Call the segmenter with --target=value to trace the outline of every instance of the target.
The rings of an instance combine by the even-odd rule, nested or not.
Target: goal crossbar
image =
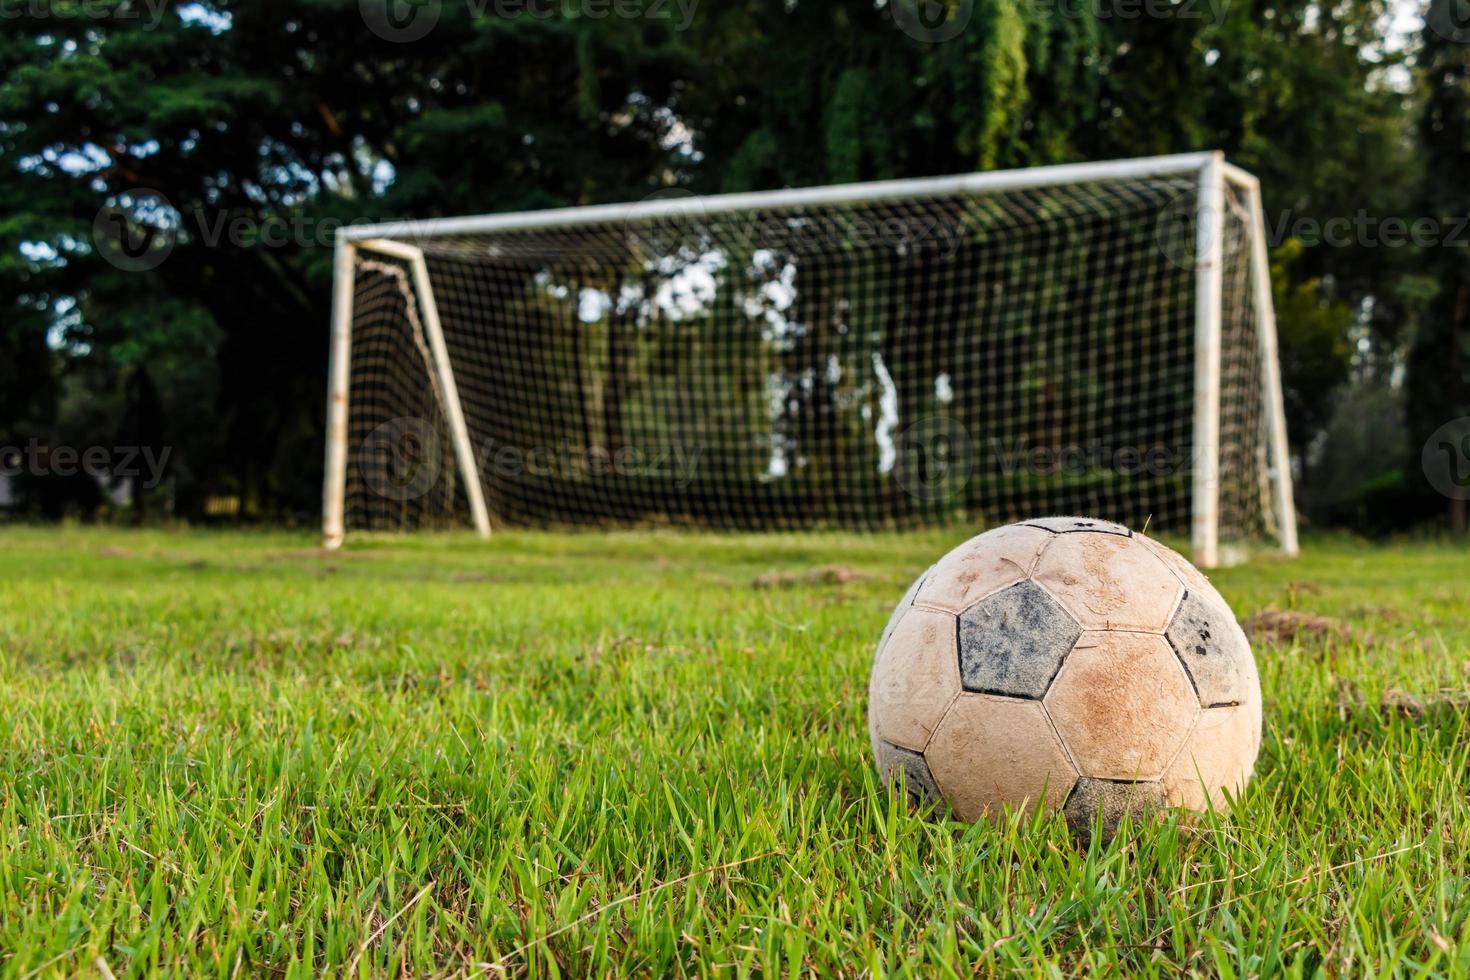
[[[461,402],[455,367],[440,320],[439,304],[422,245],[434,240],[533,233],[564,234],[653,220],[703,219],[719,214],[801,212],[993,195],[1108,182],[1194,177],[1194,282],[1192,463],[1189,525],[1195,560],[1205,568],[1230,560],[1220,542],[1222,337],[1223,227],[1227,219],[1226,186],[1249,236],[1249,297],[1260,372],[1258,394],[1264,430],[1261,477],[1270,526],[1286,555],[1298,550],[1265,229],[1258,180],[1212,151],[1147,158],[774,191],[655,199],[635,203],[571,207],[529,212],[376,223],[345,227],[337,236],[330,362],[323,529],[325,547],[339,547],[345,534],[354,317],[354,294],[358,252],[375,253],[403,264],[398,278],[410,283],[420,348],[432,362],[432,390],[442,416],[473,528],[483,537],[490,535],[488,496]]]
[[[700,215],[907,200],[988,193],[1102,181],[1196,173],[1219,154],[1202,152],[1091,163],[1066,164],[926,178],[863,182],[810,188],[703,195],[695,199]],[[690,198],[649,199],[634,203],[567,207],[522,212],[377,223],[343,228],[338,240],[354,241],[385,238],[418,238],[499,233],[650,219],[687,214]],[[1244,171],[1232,168],[1231,179],[1246,175]]]

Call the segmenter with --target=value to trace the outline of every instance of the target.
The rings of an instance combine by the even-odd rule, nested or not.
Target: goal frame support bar
[[[356,245],[339,237],[334,250],[334,272],[330,344],[323,502],[323,548],[334,551],[343,544],[345,533],[345,498],[348,443],[348,421],[351,344],[355,274]]]
[[[1267,429],[1268,472],[1277,518],[1280,550],[1285,557],[1297,557],[1299,546],[1290,457],[1280,373],[1277,333],[1264,214],[1258,178],[1225,160],[1222,152],[1209,153],[1201,168],[1196,206],[1196,297],[1194,454],[1191,512],[1191,545],[1193,562],[1204,568],[1217,568],[1223,561],[1219,537],[1219,449],[1222,354],[1222,315],[1227,181],[1236,187],[1244,198],[1251,241],[1252,304],[1262,367],[1261,386]]]
[[[1289,558],[1300,554],[1290,453],[1280,370],[1277,327],[1273,299],[1266,227],[1259,179],[1227,164],[1227,177],[1244,189],[1252,235],[1251,261],[1258,338],[1261,354],[1264,404],[1267,414],[1270,473],[1278,518],[1281,552]]]
[[[356,251],[370,250],[404,261],[410,270],[476,532],[484,539],[492,533],[482,485],[422,248],[397,239],[533,230],[691,214],[708,215],[746,210],[770,210],[983,193],[1089,181],[1198,174],[1195,220],[1196,290],[1191,544],[1195,563],[1208,569],[1220,565],[1219,516],[1220,482],[1219,461],[1225,206],[1226,182],[1243,192],[1252,234],[1250,262],[1256,327],[1262,362],[1262,392],[1268,430],[1269,469],[1282,553],[1293,557],[1299,552],[1265,226],[1258,179],[1226,161],[1219,151],[991,172],[954,176],[700,197],[647,200],[633,204],[572,207],[531,212],[381,223],[342,228],[335,249],[323,513],[323,546],[339,548],[344,540],[351,343]]]
[[[345,534],[345,497],[351,328],[356,250],[374,251],[408,264],[443,402],[443,409],[469,504],[472,521],[479,538],[489,539],[491,527],[476,457],[469,434],[423,250],[418,247],[384,239],[371,239],[354,243],[339,239],[334,264],[334,303],[329,393],[329,412],[324,501],[324,548],[340,548]]]
[[[1222,354],[1223,246],[1225,191],[1222,159],[1215,155],[1200,168],[1195,217],[1195,350],[1191,540],[1194,562],[1209,569],[1219,564],[1219,443]]]

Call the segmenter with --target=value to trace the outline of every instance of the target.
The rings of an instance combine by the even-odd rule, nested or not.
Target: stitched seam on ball
[[[1180,582],[1181,591],[1166,620],[1161,634],[1166,636],[1191,593],[1187,584]],[[1167,564],[1163,563],[1166,571],[1178,581],[1179,577]]]
[[[1186,593],[1189,588],[1189,583],[1184,581],[1183,577],[1176,571],[1170,562],[1165,560],[1154,548],[1146,548],[1149,552],[1163,564],[1166,570],[1179,584]],[[1159,548],[1167,547],[1157,541],[1140,534],[1139,539],[1151,543]],[[1184,600],[1181,596],[1180,603]],[[1175,611],[1177,612],[1177,605]]]
[[[1042,540],[1041,544],[1035,551],[1028,566],[1025,570],[1025,578],[1022,580],[1030,580],[1040,562],[1042,555],[1059,535],[1049,531],[1049,529],[1041,528],[1040,530],[1046,531],[1050,536]],[[1034,525],[1026,525],[1029,527],[1034,527]]]
[[[963,692],[963,688],[953,695],[926,738],[924,746],[920,751],[920,755],[925,755],[926,766],[928,762],[926,753],[936,733],[942,726]],[[938,776],[933,776],[931,766],[931,776],[935,779],[936,789],[938,785]]]
[[[1167,774],[1179,755],[1189,743],[1198,726],[1203,714],[1202,701],[1187,668],[1182,659],[1173,648],[1173,644],[1164,636],[1166,646],[1174,656],[1174,660],[1178,664],[1185,674],[1195,695],[1196,707],[1189,729],[1175,751],[1162,767],[1158,779],[1162,780]]]
[[[1083,633],[1102,633],[1151,636],[1165,636],[1164,632],[1158,630],[1136,629],[1125,629],[1112,626],[1105,621],[1105,625],[1095,628],[1082,627]]]
[[[1085,625],[1073,614],[1067,604],[1054,593],[1046,587],[1045,583],[1032,577],[1022,581],[1029,581],[1053,600],[1074,623],[1084,632],[1103,632],[1158,636],[1164,636],[1169,626],[1172,622],[1172,616],[1166,623],[1164,629],[1131,629],[1115,627],[1105,618],[1103,627],[1092,628]],[[1023,583],[1018,582],[1006,588]]]
[[[1033,554],[1028,564],[1024,567],[1016,562],[1010,561],[1021,573],[1021,577],[1015,581],[996,586],[986,593],[969,599],[965,605],[959,608],[948,608],[940,605],[932,600],[920,600],[919,596],[922,592],[922,585],[910,606],[938,612],[946,612],[958,617],[969,609],[1018,584],[1032,580],[1032,576],[1040,561],[1043,552],[1057,534],[1044,528],[1036,528],[1031,525],[1022,525],[1029,528],[1044,531],[1051,536],[1042,543]],[[938,566],[938,562],[929,571]]]
[[[1040,702],[1046,720],[1063,752],[1071,765],[1079,780],[1084,777],[1082,767],[1075,757],[1065,738],[1063,738],[1044,700]]]
[[[1029,582],[1049,597],[1077,627],[1086,633],[1086,628],[1071,611],[1066,603],[1054,593],[1042,582],[1033,577],[1028,577],[1024,582]]]
[[[1164,766],[1159,780],[1165,779],[1179,757],[1188,746],[1197,729],[1205,709],[1200,709],[1196,712],[1189,729],[1179,746]]]
[[[1197,699],[1201,705],[1205,706],[1198,682],[1183,655],[1175,645],[1173,641],[1165,631],[1164,637],[1171,652],[1183,668]]]
[[[1043,528],[1052,536],[1045,540],[1033,559],[1030,570],[1027,574],[1026,580],[1035,582],[1035,573],[1048,549],[1061,539],[1061,535]],[[1049,595],[1051,594],[1040,582],[1035,583]],[[1060,603],[1056,596],[1052,595],[1053,599],[1058,601],[1062,608],[1066,610],[1065,604]],[[1071,615],[1070,610],[1067,615]]]
[[[1089,631],[1084,627],[1064,604],[1041,583],[1032,579],[1031,583],[1053,600],[1067,617],[1078,627],[1079,631],[1077,637],[1059,659],[1055,668],[1048,679],[1041,696],[1036,700],[1043,701],[1055,683],[1070,656],[1077,649],[1077,645]],[[1059,740],[1070,757],[1070,752],[1058,733]]]

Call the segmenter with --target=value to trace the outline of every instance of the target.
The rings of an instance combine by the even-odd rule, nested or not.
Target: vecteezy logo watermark
[[[1185,447],[1172,447],[1163,444],[1114,446],[1097,437],[1085,443],[1056,445],[1017,439],[1008,444],[997,436],[989,440],[989,451],[997,471],[1009,477],[1022,473],[1033,476],[1056,476],[1082,477],[1092,473],[1106,473],[1129,478],[1152,478],[1173,476],[1191,470],[1197,458]]]
[[[942,43],[953,39],[961,34],[969,24],[973,14],[975,0],[888,0],[895,24],[909,37],[925,43]]]
[[[1453,43],[1470,44],[1470,0],[1431,0],[1425,18],[1428,27],[1436,34]]]
[[[1422,449],[1421,462],[1426,479],[1436,491],[1451,499],[1470,500],[1470,417],[1460,417],[1444,424],[1431,435]]]
[[[488,19],[507,20],[526,17],[542,20],[557,18],[564,20],[601,20],[611,17],[624,20],[646,19],[670,22],[675,30],[685,31],[691,26],[699,0],[462,0],[471,16],[478,20]],[[363,21],[374,34],[390,42],[409,43],[423,39],[438,25],[442,11],[442,0],[358,0]]]
[[[1411,218],[1393,215],[1381,216],[1360,209],[1354,214],[1320,218],[1281,212],[1274,221],[1267,220],[1267,241],[1273,248],[1294,237],[1309,249],[1324,245],[1335,248],[1398,248],[1411,246],[1422,249],[1470,247],[1470,215],[1438,217],[1423,215]]]
[[[114,267],[128,272],[154,270],[165,261],[172,252],[178,240],[180,216],[162,193],[148,188],[140,188],[123,192],[99,209],[93,223],[93,243],[99,255]]]
[[[1245,221],[1231,219],[1228,202],[1222,210],[1200,205],[1198,195],[1191,191],[1178,194],[1159,212],[1155,222],[1155,242],[1170,263],[1182,269],[1194,269],[1201,247],[1220,247],[1222,259],[1228,259],[1238,253],[1245,245]]]
[[[363,21],[372,33],[387,41],[398,43],[409,43],[423,39],[437,26],[442,10],[440,0],[359,0],[359,8]]]
[[[479,459],[481,471],[508,479],[525,476],[576,479],[618,476],[665,479],[679,489],[685,489],[694,477],[702,451],[701,447],[671,443],[666,445],[624,445],[614,449],[595,445],[586,447],[565,439],[555,444],[524,447],[487,440],[481,449]]]
[[[32,437],[25,446],[0,446],[0,477],[16,477],[21,475],[67,477],[85,474],[99,481],[142,478],[143,489],[157,488],[164,475],[173,447],[131,446],[92,446],[81,449],[66,445],[50,446]]]
[[[895,441],[894,479],[910,495],[926,501],[949,499],[962,492],[977,471],[1013,480],[1019,476],[1080,478],[1104,473],[1129,479],[1156,479],[1190,471],[1196,460],[1188,448],[1163,445],[1112,445],[1097,437],[1085,443],[1057,444],[993,437],[978,445],[963,425],[950,417],[934,416],[919,420],[901,433]]]
[[[901,487],[912,496],[925,501],[942,500],[962,490],[970,479],[974,466],[974,448],[967,429],[956,420],[945,416],[931,416],[918,421],[901,432],[895,441],[895,478]]]
[[[652,263],[682,255],[686,258],[719,250],[722,242],[739,241],[742,248],[786,254],[827,254],[854,250],[883,251],[907,257],[918,253],[952,255],[970,232],[951,214],[937,211],[887,215],[876,210],[810,211],[798,208],[771,212],[712,212],[706,207],[707,199],[683,188],[665,188],[625,208],[626,239],[634,254]]]
[[[1220,26],[1227,12],[1225,0],[1032,0],[1033,5],[1045,13],[1072,20],[1086,19],[1102,21],[1130,21],[1146,19],[1182,21],[1204,21],[1213,26]]]
[[[636,477],[666,481],[681,490],[693,482],[703,448],[675,443],[664,445],[626,445],[611,449],[601,446],[584,446],[568,440],[542,445],[522,446],[489,439],[481,445],[476,459],[481,474],[508,480],[527,477],[572,480],[617,477]],[[390,419],[373,429],[362,442],[357,464],[368,492],[397,502],[420,499],[434,490],[446,468],[455,465],[444,453],[445,444],[434,424],[417,416]]]
[[[128,3],[115,0],[6,0],[0,3],[0,21],[24,18],[30,20],[53,19],[61,20],[124,21],[144,20],[144,29],[153,30],[160,24],[170,0],[134,0]]]
[[[653,208],[652,214],[634,217],[636,213],[631,207],[627,234],[631,246],[646,257],[655,258],[673,255],[685,244],[695,244],[701,233],[708,231],[709,219],[703,204],[703,198],[684,188],[671,187],[662,189],[647,196],[636,208]]]
[[[222,210],[210,212],[199,204],[181,212],[162,193],[145,187],[118,191],[98,210],[93,223],[93,244],[99,255],[116,268],[126,271],[147,271],[159,267],[180,244],[216,248],[226,245],[241,248],[332,247],[343,228],[372,223],[369,218],[347,221],[331,216],[318,216],[297,208],[260,214]]]
[[[421,498],[430,492],[438,482],[443,461],[442,443],[434,426],[423,418],[402,417],[389,420],[374,428],[362,442],[359,467],[365,485],[370,492],[386,499],[402,502]]]

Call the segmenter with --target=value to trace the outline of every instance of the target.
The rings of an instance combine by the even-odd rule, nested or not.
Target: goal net
[[[1231,543],[1296,545],[1257,183],[1211,153],[1142,160],[755,194],[698,197],[672,192],[637,203],[349,228],[338,244],[325,514],[329,546],[350,529],[401,530],[477,526],[682,526],[723,529],[896,528],[951,523],[986,525],[1045,514],[1084,514],[1193,537],[1198,561],[1214,565]]]

